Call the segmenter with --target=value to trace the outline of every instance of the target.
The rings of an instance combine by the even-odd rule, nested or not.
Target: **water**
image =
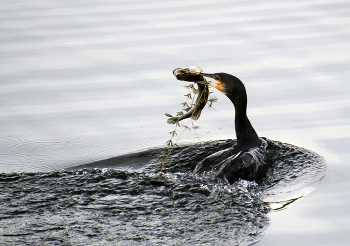
[[[245,83],[249,98],[248,115],[259,135],[312,150],[323,156],[328,164],[325,181],[318,192],[285,210],[267,215],[271,220],[259,245],[325,245],[330,244],[345,245],[350,241],[347,209],[350,171],[348,167],[349,153],[349,84],[349,3],[345,1],[202,1],[198,2],[176,1],[159,1],[127,2],[121,1],[78,3],[66,1],[33,1],[24,3],[7,2],[1,3],[0,96],[0,172],[50,172],[67,169],[137,151],[163,146],[174,127],[167,124],[165,113],[173,113],[179,110],[185,93],[182,82],[176,81],[171,72],[174,68],[198,65],[206,72],[226,72],[236,75]],[[202,141],[235,138],[233,122],[233,107],[224,95],[214,92],[220,99],[214,106],[217,111],[205,110],[197,123],[197,132]],[[192,131],[182,136],[180,143],[197,143],[196,134]]]
[[[237,143],[233,140],[204,142],[205,149],[199,144],[182,147],[173,149],[164,173],[155,173],[162,163],[164,149],[153,149],[84,165],[86,169],[81,166],[75,171],[60,171],[45,173],[14,173],[0,175],[2,187],[0,222],[3,244],[34,245],[50,244],[55,245],[120,245],[212,245],[218,243],[222,245],[248,245],[258,242],[269,224],[268,213],[272,210],[284,209],[295,201],[304,197],[317,188],[325,173],[325,164],[323,158],[314,153],[289,145],[267,139],[267,156],[272,162],[267,178],[258,184],[241,180],[232,185],[223,181],[217,181],[210,176],[194,176],[192,171],[197,163],[204,157],[220,149],[233,146]],[[144,163],[137,168],[135,161]]]

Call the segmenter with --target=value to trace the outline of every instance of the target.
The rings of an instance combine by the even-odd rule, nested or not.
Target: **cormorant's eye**
[[[220,80],[220,77],[218,75],[214,75],[214,79],[216,80]]]

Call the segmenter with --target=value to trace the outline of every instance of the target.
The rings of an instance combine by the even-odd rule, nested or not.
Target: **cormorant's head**
[[[217,73],[211,74],[201,73],[202,76],[213,78],[216,82],[209,82],[209,85],[214,87],[226,95],[233,95],[237,93],[243,89],[245,92],[245,89],[243,83],[236,77],[232,75],[225,73]]]

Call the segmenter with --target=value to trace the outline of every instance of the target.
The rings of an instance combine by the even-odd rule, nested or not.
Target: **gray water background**
[[[325,157],[328,167],[324,184],[318,192],[288,209],[270,214],[271,224],[259,245],[346,245],[350,242],[348,209],[350,181],[349,155],[350,129],[349,123],[350,87],[348,82],[350,53],[350,3],[346,1],[157,1],[79,1],[29,1],[23,2],[3,1],[0,8],[0,62],[0,172],[33,171],[53,171],[144,149],[161,146],[169,139],[173,126],[167,124],[165,113],[175,113],[180,109],[186,92],[172,74],[174,68],[198,65],[206,72],[226,72],[236,75],[245,83],[249,97],[248,112],[249,118],[260,136],[297,145],[314,151]],[[233,122],[234,111],[231,103],[224,95],[214,91],[219,100],[214,106],[216,110],[205,110],[196,125],[201,140],[235,138]],[[196,134],[192,130],[183,136],[179,142],[197,142]]]

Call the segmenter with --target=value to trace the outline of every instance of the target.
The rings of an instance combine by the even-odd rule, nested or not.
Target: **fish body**
[[[169,118],[167,122],[170,124],[175,124],[180,121],[187,118],[191,118],[190,117],[194,120],[198,120],[201,114],[201,112],[205,106],[207,102],[209,94],[209,90],[208,85],[197,83],[198,87],[198,91],[197,96],[198,94],[196,101],[192,107],[187,109],[187,113],[177,117],[173,117]]]
[[[197,94],[197,98],[194,104],[190,108],[186,109],[187,113],[184,114],[177,117],[170,117],[167,122],[170,124],[175,124],[182,120],[190,117],[194,120],[198,120],[201,114],[201,112],[205,106],[208,100],[209,94],[209,89],[208,85],[201,83],[197,82],[206,82],[205,78],[199,74],[203,71],[197,67],[190,67],[185,69],[181,68],[175,69],[173,73],[177,78],[179,80],[187,81],[192,82],[196,82],[198,87]]]

